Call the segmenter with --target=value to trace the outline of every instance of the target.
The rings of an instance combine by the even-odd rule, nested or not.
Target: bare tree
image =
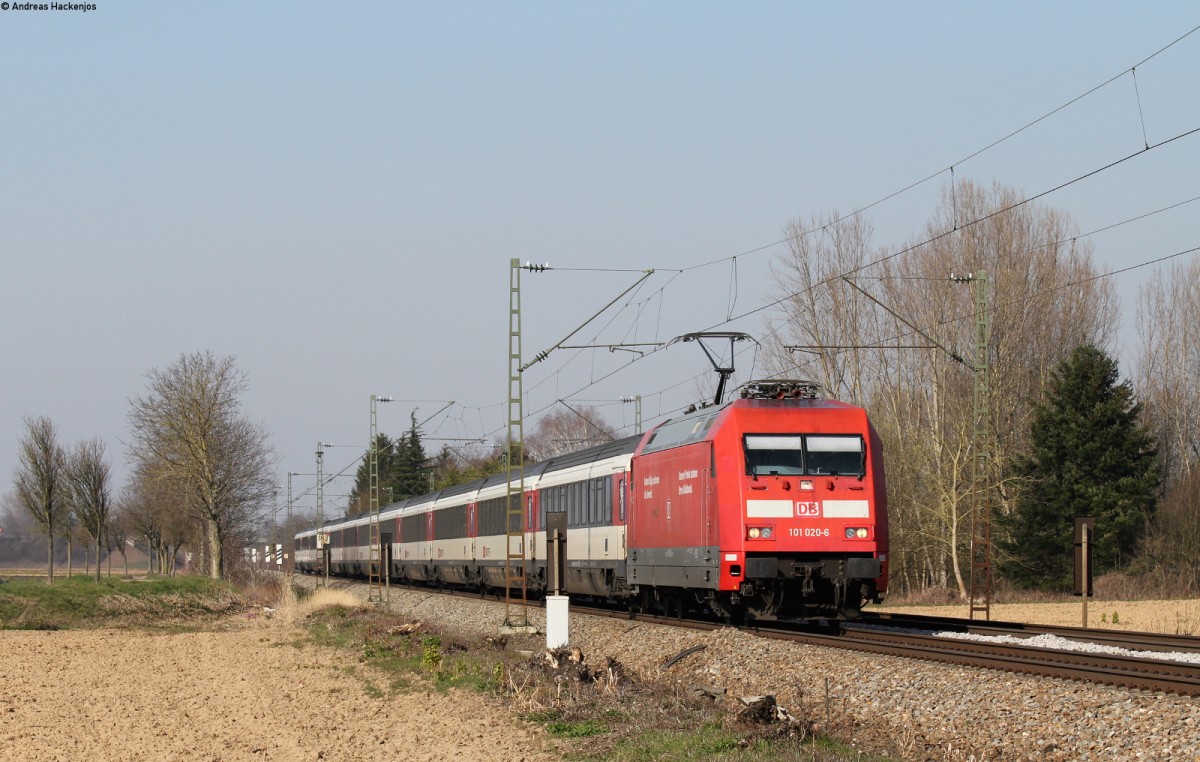
[[[614,440],[616,436],[612,427],[608,425],[594,408],[586,406],[578,408],[561,403],[560,407],[543,416],[525,439],[526,458],[529,462],[546,460],[557,456]]]
[[[129,483],[123,492],[120,503],[122,523],[127,534],[143,538],[147,542],[148,573],[172,574],[175,568],[175,561],[178,551],[186,545],[204,546],[204,542],[194,543],[197,523],[187,507],[189,498],[186,482],[164,476],[164,467],[150,463],[138,462]]]
[[[47,572],[48,583],[53,584],[54,558],[54,537],[68,508],[65,491],[65,454],[57,439],[57,432],[52,422],[46,417],[31,418],[25,417],[26,434],[20,441],[19,463],[14,475],[14,479],[18,501],[34,518],[45,532],[48,541]]]
[[[70,504],[80,527],[89,535],[95,548],[96,568],[94,579],[98,582],[100,578],[100,560],[112,505],[110,485],[110,467],[105,458],[105,445],[99,438],[80,441],[67,458],[66,478]]]
[[[274,459],[264,428],[246,419],[240,412],[240,397],[246,388],[246,380],[231,357],[219,358],[207,352],[181,356],[178,361],[167,369],[148,372],[149,392],[132,400],[130,416],[132,435],[130,454],[151,477],[186,485],[186,511],[200,526],[205,537],[210,577],[224,577],[227,535],[245,528],[272,496]]]
[[[128,576],[128,561],[126,553],[128,534],[128,529],[121,511],[121,501],[116,500],[110,513],[105,530],[103,534],[108,568],[107,573],[111,579],[112,573],[112,557],[115,552],[119,552],[123,556],[125,571],[125,576]]]
[[[770,266],[776,288],[770,295],[779,302],[782,313],[769,328],[765,345],[768,355],[767,366],[785,372],[799,363],[804,377],[818,381],[835,397],[849,401],[864,401],[868,362],[876,356],[872,353],[842,349],[860,345],[880,334],[880,313],[859,309],[853,291],[842,282],[841,275],[856,273],[879,254],[872,247],[873,228],[862,216],[842,220],[836,210],[826,215],[815,215],[809,220],[794,220],[785,227],[789,250]],[[799,345],[801,360],[797,361],[784,345]]]
[[[1187,471],[1178,476],[1159,503],[1152,523],[1140,549],[1140,563],[1151,575],[1158,589],[1183,597],[1195,596],[1200,587],[1200,557],[1196,554],[1200,545],[1200,464],[1193,464]]]
[[[1178,264],[1165,273],[1161,271],[1140,290],[1137,321],[1140,342],[1136,377],[1137,387],[1145,405],[1147,422],[1156,437],[1164,471],[1164,484],[1167,488],[1188,473],[1200,459],[1200,260],[1186,265]]]
[[[1164,495],[1141,550],[1143,562],[1163,589],[1178,581],[1182,594],[1194,594],[1200,587],[1200,558],[1196,557],[1200,541],[1200,433],[1200,262],[1195,261],[1162,271],[1140,289],[1137,318],[1139,340],[1136,385],[1144,405],[1145,419],[1155,438],[1162,465]]]

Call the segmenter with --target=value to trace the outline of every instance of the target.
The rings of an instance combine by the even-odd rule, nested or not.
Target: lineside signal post
[[[1082,604],[1082,627],[1088,628],[1088,598],[1094,596],[1091,547],[1093,537],[1094,517],[1075,517],[1074,522],[1074,595],[1081,596]]]

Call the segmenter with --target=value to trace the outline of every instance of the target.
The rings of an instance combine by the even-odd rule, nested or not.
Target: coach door
[[[699,481],[699,489],[700,511],[702,526],[703,547],[705,548],[705,562],[719,566],[718,560],[719,546],[717,530],[718,516],[714,503],[713,494],[714,485],[712,479],[715,464],[714,445],[713,441],[708,441],[703,444],[707,455],[707,465],[700,468]]]
[[[381,548],[380,549],[381,569],[385,579],[390,579],[392,566],[392,550],[393,534],[390,532],[382,532],[380,535]]]

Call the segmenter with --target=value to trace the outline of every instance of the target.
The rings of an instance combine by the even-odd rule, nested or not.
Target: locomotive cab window
[[[745,440],[745,448],[747,472],[754,476],[779,475],[799,475],[804,473],[803,462],[802,437],[797,435],[746,435]]]
[[[863,476],[865,472],[865,450],[863,438],[858,435],[746,435],[744,441],[747,473],[754,476],[817,475],[842,475]]]
[[[865,474],[865,449],[862,437],[857,435],[819,436],[810,435],[805,437],[806,470],[809,475],[846,475],[861,476]]]

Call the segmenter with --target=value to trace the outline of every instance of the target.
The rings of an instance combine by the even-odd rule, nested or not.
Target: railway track
[[[849,650],[1122,687],[1131,689],[1160,691],[1189,696],[1200,696],[1200,664],[1149,658],[1040,647],[1031,645],[939,637],[931,632],[948,630],[987,635],[1019,634],[1026,638],[1041,634],[1052,634],[1082,642],[1114,646],[1131,650],[1200,652],[1200,639],[1194,637],[1092,630],[1005,622],[985,622],[899,615],[875,615],[865,618],[866,628],[855,623],[831,623],[821,626],[806,623],[762,622],[742,628],[761,637]],[[572,604],[572,612],[703,630],[719,629],[723,624],[695,619],[655,616]]]
[[[1161,691],[1191,696],[1200,695],[1200,665],[1194,663],[986,641],[961,640],[920,633],[844,627],[839,635],[827,635],[796,633],[788,629],[759,629],[759,634],[872,653],[893,655],[996,670],[1014,672],[1145,690]]]
[[[1051,635],[1074,641],[1140,651],[1182,652],[1200,654],[1200,637],[1131,631],[1108,630],[999,621],[989,621],[892,613],[863,613],[860,623],[934,631],[945,631],[985,636],[1005,635],[1022,638],[1030,638],[1039,635]]]

